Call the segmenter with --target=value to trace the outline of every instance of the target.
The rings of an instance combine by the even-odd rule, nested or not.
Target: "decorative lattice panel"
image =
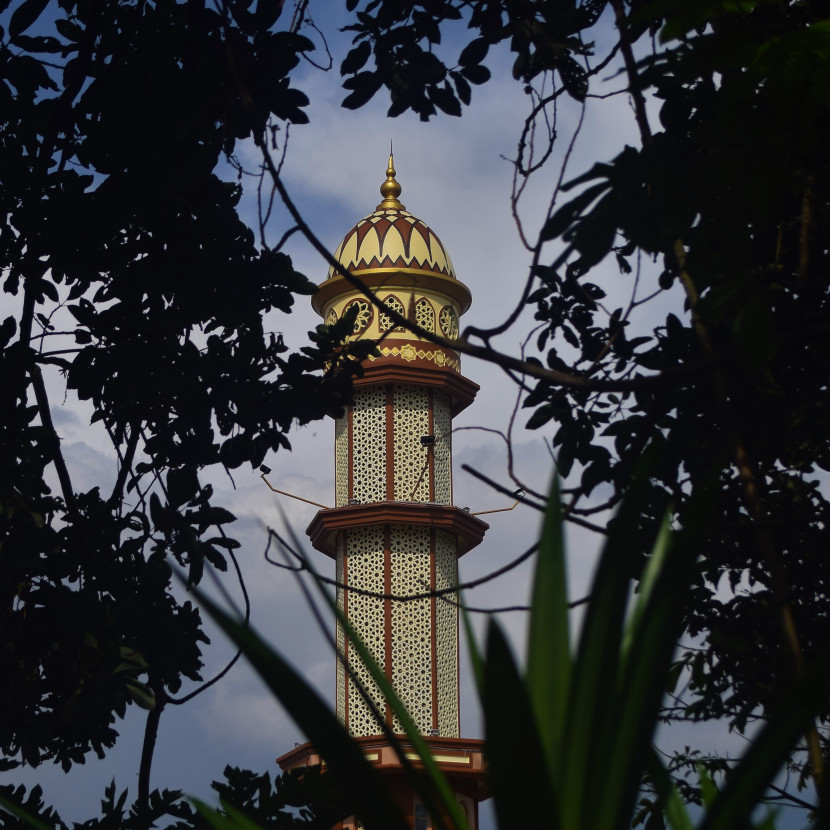
[[[434,448],[434,463],[435,501],[442,504],[452,504],[452,466],[451,443],[451,408],[449,398],[441,393],[435,391],[433,405],[433,429],[436,440]]]
[[[434,332],[435,324],[435,313],[432,305],[426,298],[422,298],[416,302],[415,311],[415,316],[417,325],[428,332]]]
[[[392,319],[385,311],[379,311],[379,328],[381,332],[394,331],[403,331],[403,326],[394,326]],[[383,298],[383,302],[400,315],[405,316],[406,312],[402,302],[392,294]]]
[[[428,449],[421,444],[421,437],[429,434],[429,408],[428,391],[424,388],[397,384],[394,388],[394,467],[395,471],[394,498],[400,501],[410,500],[424,502],[429,501],[429,470],[424,468],[428,457]]]
[[[348,504],[348,478],[349,474],[348,465],[348,417],[344,416],[335,420],[335,506],[339,507]]]
[[[440,735],[446,737],[459,737],[458,650],[458,611],[455,605],[438,597],[436,601],[437,678],[438,686],[438,726]],[[457,586],[457,568],[456,541],[454,537],[442,531],[436,531],[436,549],[435,556],[436,578],[436,590]],[[455,601],[456,594],[444,595]]]
[[[326,325],[330,326],[335,324],[338,318],[335,309],[330,309],[326,317]]]
[[[370,387],[356,391],[353,410],[352,470],[353,482],[353,497],[364,503],[381,501],[386,499],[386,393],[383,387]]]
[[[345,691],[346,675],[344,663],[340,656],[344,654],[345,642],[345,634],[342,628],[338,623],[336,631],[336,643],[338,654],[336,670],[336,709],[338,718],[345,723]],[[341,548],[338,552],[336,559],[336,580],[340,585],[344,584],[344,556]],[[341,588],[337,588],[337,603],[339,610],[344,611],[344,592]]]
[[[380,594],[384,593],[384,556],[382,527],[368,527],[348,531],[348,558],[346,569],[349,586]],[[380,734],[380,729],[372,712],[357,687],[355,678],[367,691],[382,715],[385,711],[385,703],[381,693],[363,662],[352,647],[348,654],[350,674],[348,700],[348,731],[355,736]],[[350,591],[348,595],[348,619],[359,635],[377,664],[382,668],[385,664],[384,600]]]
[[[459,327],[458,318],[455,311],[452,306],[444,306],[439,313],[439,321],[441,332],[448,340],[457,340]]]
[[[431,599],[425,599],[409,602],[392,602],[392,680],[395,690],[422,734],[428,734],[432,728],[432,704]],[[392,525],[391,531],[392,575],[392,595],[403,596],[424,593],[430,587],[430,530],[402,525]],[[393,728],[397,733],[404,730],[396,717],[393,722]]]

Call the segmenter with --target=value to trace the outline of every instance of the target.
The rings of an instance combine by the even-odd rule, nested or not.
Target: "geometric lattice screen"
[[[345,506],[351,496],[363,504],[387,500],[429,502],[452,504],[451,402],[447,395],[419,386],[396,384],[389,387],[379,386],[356,390],[350,425],[349,416],[335,420],[335,506]],[[391,495],[387,488],[387,464],[390,457],[394,471]],[[435,435],[435,442],[430,451],[421,442],[421,436]],[[387,410],[390,406],[392,418],[388,417]],[[352,488],[349,496],[350,475]]]
[[[406,601],[387,600],[348,590],[345,606],[347,617],[378,664],[385,670],[390,668],[393,686],[422,734],[428,735],[435,729],[444,737],[459,737],[458,658],[458,615],[454,594]],[[341,551],[337,558],[337,581],[361,591],[383,595],[387,577],[391,584],[391,595],[402,598],[452,587],[457,581],[456,540],[447,533],[397,524],[348,531],[345,557]],[[349,646],[339,624],[336,642],[341,652],[346,651],[351,673],[349,678],[341,667],[337,673],[337,711],[341,720],[347,720],[350,733],[356,736],[377,735],[380,731],[371,707],[359,690],[361,684],[383,716],[385,711],[380,692],[362,661]],[[387,618],[391,623],[389,637],[384,637]],[[393,730],[403,732],[400,723],[394,718]]]

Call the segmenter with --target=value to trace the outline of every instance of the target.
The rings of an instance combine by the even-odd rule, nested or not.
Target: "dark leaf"
[[[341,65],[341,76],[358,72],[366,63],[371,55],[371,44],[367,41],[363,41],[348,53]]]
[[[442,87],[430,87],[429,92],[430,99],[443,111],[447,114],[460,117],[461,115],[461,106],[458,100],[453,93],[448,82]]]
[[[36,53],[56,53],[61,51],[64,47],[58,40],[53,37],[43,36],[32,37],[27,35],[19,34],[12,41],[15,45],[29,52]]]
[[[587,74],[584,68],[577,63],[573,58],[568,55],[563,55],[557,63],[557,67],[564,86],[570,96],[576,100],[580,101],[584,101],[588,91],[588,85]]]
[[[488,53],[489,45],[487,41],[483,38],[479,38],[472,41],[463,48],[458,60],[458,64],[462,67],[473,67],[481,63]]]
[[[9,22],[8,29],[9,36],[13,40],[32,25],[40,16],[49,4],[50,0],[25,0],[13,13]]]
[[[554,215],[547,220],[540,234],[540,241],[552,240],[560,236],[566,231],[582,212],[586,208],[606,190],[610,187],[610,182],[603,182],[588,188],[576,197],[558,209]]]
[[[450,75],[454,83],[458,97],[464,104],[469,106],[471,99],[471,89],[468,83],[460,73],[453,71]]]
[[[344,87],[355,90],[344,99],[341,105],[346,108],[353,109],[358,109],[369,101],[382,86],[382,80],[379,73],[367,72],[362,72],[352,78],[350,78],[344,83]]]
[[[460,70],[462,75],[472,84],[479,85],[488,81],[491,76],[489,69],[480,65],[473,65],[469,66],[465,66]]]
[[[526,424],[526,429],[536,429],[547,423],[555,415],[555,409],[553,405],[549,404],[545,404],[536,409]]]

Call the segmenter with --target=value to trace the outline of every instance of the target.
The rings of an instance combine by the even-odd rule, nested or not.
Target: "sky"
[[[423,125],[411,114],[387,120],[384,94],[356,113],[342,108],[337,69],[325,74],[303,63],[292,82],[310,96],[310,125],[291,127],[283,178],[302,213],[331,252],[349,229],[378,204],[391,141],[404,205],[437,233],[453,260],[458,278],[472,289],[473,304],[461,323],[486,326],[498,323],[517,302],[530,263],[511,214],[512,155],[530,102],[510,76],[508,55],[491,55],[486,62],[495,77],[486,87],[473,87],[473,102],[460,119],[443,116]],[[187,705],[164,711],[150,785],[177,788],[204,798],[225,764],[276,773],[275,758],[305,738],[242,662],[219,683]],[[239,517],[233,533],[243,543],[239,555],[253,606],[253,623],[329,700],[334,700],[335,660],[291,576],[264,560],[267,527],[292,528],[302,536],[316,508],[270,493],[254,471],[238,469],[232,481],[216,473],[217,500]],[[516,386],[496,367],[464,358],[461,371],[481,386],[477,401],[454,421],[454,490],[456,503],[476,511],[509,506],[510,501],[460,470],[465,463],[509,487],[504,438],[516,401]],[[66,820],[83,820],[94,815],[105,785],[112,779],[135,795],[144,714],[133,706],[118,727],[122,737],[103,763],[93,759],[65,775],[55,766],[7,774],[4,781],[39,782]],[[290,434],[293,451],[266,458],[274,486],[317,502],[333,503],[333,423],[314,423]],[[69,396],[53,414],[78,491],[112,484],[116,463],[105,437],[89,426],[90,410]],[[568,175],[573,177],[638,140],[627,96],[609,99],[589,101]],[[539,514],[521,505],[513,511],[493,514],[485,541],[461,560],[461,582],[479,577],[507,563],[536,539]],[[537,233],[579,109],[565,101],[559,110],[559,139],[553,160],[532,182],[518,208],[531,237]],[[519,410],[512,444],[517,477],[539,492],[547,488],[554,468],[543,432],[528,432],[522,427],[530,413]],[[467,603],[485,608],[527,603],[531,568],[526,565],[467,594]],[[569,531],[571,596],[586,594],[597,551],[597,537],[577,527]],[[265,327],[283,333],[289,346],[302,346],[306,332],[321,321],[301,296],[292,315],[269,315]],[[317,282],[324,280],[328,266],[297,233],[286,245],[298,269]],[[466,659],[462,668],[462,736],[482,736]],[[232,650],[215,631],[206,656],[205,678],[220,670]],[[496,343],[510,354],[519,354],[523,338],[532,326],[532,311]],[[524,638],[524,614],[500,615],[518,653]],[[733,748],[721,725],[704,728],[709,748]],[[289,225],[278,205],[268,230],[274,243]],[[253,187],[248,187],[242,209],[252,224],[256,221]],[[316,567],[333,577],[333,562],[311,550]],[[258,163],[254,146],[241,147],[240,158],[253,169]],[[335,35],[330,42],[338,66],[348,44]],[[334,14],[315,22],[332,34],[339,22]],[[605,89],[620,89],[620,79],[608,78]],[[320,6],[317,15],[327,15],[330,7]],[[485,616],[475,617],[480,631]]]

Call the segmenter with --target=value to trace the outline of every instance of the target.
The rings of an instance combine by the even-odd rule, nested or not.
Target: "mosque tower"
[[[451,419],[472,402],[479,387],[461,374],[459,353],[415,336],[378,308],[332,268],[313,299],[313,307],[329,325],[357,306],[353,337],[376,339],[380,355],[366,360],[364,376],[355,379],[354,403],[335,423],[335,508],[319,510],[307,531],[314,547],[336,561],[339,606],[394,687],[446,775],[473,830],[478,830],[478,802],[486,796],[482,741],[460,738],[459,661],[459,619],[454,594],[403,602],[378,596],[406,597],[457,586],[458,558],[480,543],[489,525],[453,504]],[[452,342],[459,334],[459,317],[471,306],[471,291],[457,279],[449,256],[433,231],[404,208],[391,154],[379,206],[348,232],[333,256],[395,312]],[[359,690],[362,685],[394,734],[404,733],[339,623],[336,643],[348,666],[338,659],[336,674],[336,713],[388,783],[414,830],[430,830],[432,822],[405,779],[400,761]],[[319,757],[308,743],[277,759],[283,770],[319,763]],[[352,830],[358,823],[350,818],[341,827]]]

